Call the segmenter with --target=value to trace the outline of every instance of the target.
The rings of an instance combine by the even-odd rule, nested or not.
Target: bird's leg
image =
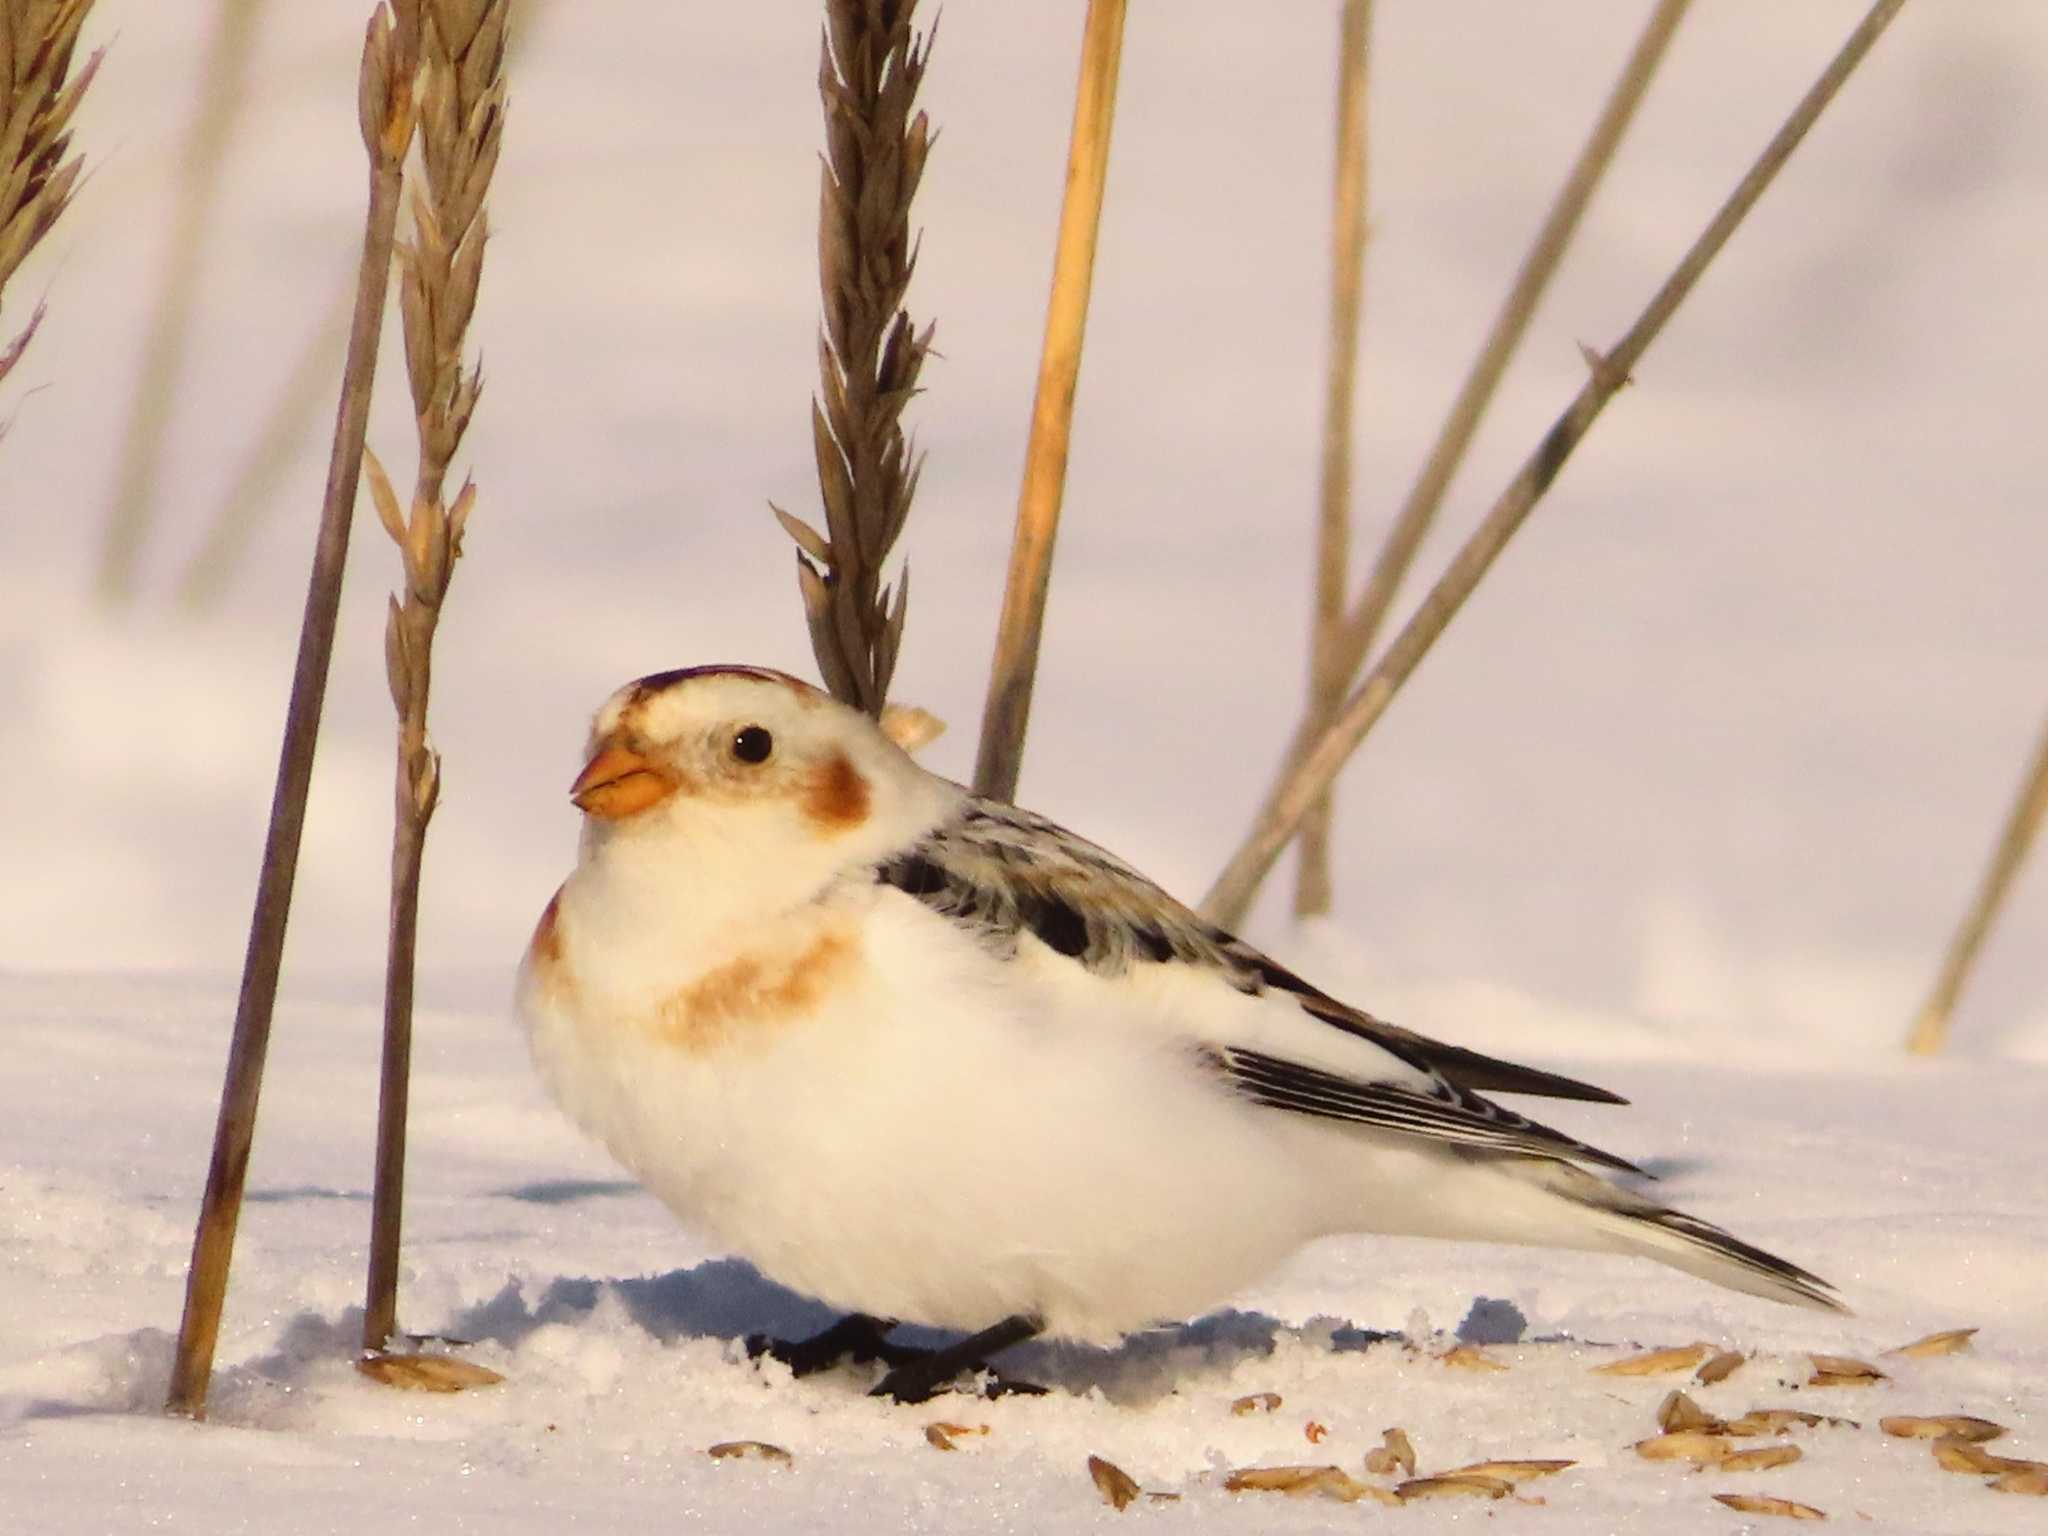
[[[1041,1318],[1016,1314],[963,1340],[893,1367],[869,1395],[889,1397],[902,1404],[922,1403],[965,1371],[984,1369],[987,1357],[1031,1339],[1044,1329]],[[1043,1392],[1042,1388],[1019,1382],[998,1382],[994,1394]]]
[[[891,1346],[885,1337],[896,1325],[894,1321],[855,1312],[843,1317],[812,1337],[794,1341],[771,1339],[764,1335],[752,1335],[746,1342],[751,1359],[765,1354],[789,1366],[794,1376],[802,1377],[824,1371],[849,1358],[858,1363],[880,1359],[893,1365],[923,1353],[904,1346]]]

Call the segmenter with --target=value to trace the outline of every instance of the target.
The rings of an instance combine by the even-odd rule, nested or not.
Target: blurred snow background
[[[1387,985],[1478,977],[1549,1004],[1889,1049],[1961,909],[2040,722],[2048,625],[2040,246],[2048,221],[2048,13],[2028,0],[1910,7],[1736,239],[1343,782],[1336,929]],[[805,411],[814,373],[817,21],[809,5],[530,4],[478,326],[489,383],[466,454],[482,496],[440,641],[435,725],[447,779],[425,872],[423,978],[442,995],[493,1001],[573,841],[564,790],[589,710],[621,679],[673,664],[740,658],[810,672],[787,544],[763,505],[815,506]],[[331,419],[323,403],[219,608],[194,617],[172,597],[259,425],[353,270],[363,182],[351,101],[362,4],[270,5],[262,13],[135,601],[111,613],[89,601],[213,8],[102,3],[95,33],[113,47],[77,130],[93,176],[18,292],[45,288],[50,318],[14,381],[0,558],[0,967],[231,972],[240,960]],[[1068,497],[1023,796],[1196,897],[1238,836],[1299,708],[1318,416],[1334,17],[1327,8],[1185,3],[1134,15]],[[899,692],[952,722],[929,760],[964,777],[971,761],[1024,435],[1061,173],[1080,5],[948,7],[925,100],[942,134],[918,208],[926,243],[912,302],[943,351],[911,416],[931,459],[906,543],[916,586]],[[1645,11],[1645,5],[1435,6],[1384,0],[1377,21],[1357,543],[1370,551]],[[1578,343],[1617,336],[1860,12],[1859,3],[1698,6],[1687,22],[1417,568],[1431,576],[1579,382]],[[378,646],[393,556],[369,519],[358,526],[286,982],[374,972],[381,953],[391,748]],[[1980,1050],[2048,1016],[2048,880],[2025,880],[1964,1005],[1962,1047]],[[388,372],[371,442],[410,463],[404,391]],[[1284,946],[1280,879],[1253,928]]]

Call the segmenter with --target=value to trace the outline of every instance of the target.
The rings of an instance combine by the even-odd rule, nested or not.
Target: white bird
[[[596,714],[587,763],[570,792],[585,816],[578,863],[540,920],[521,970],[518,1003],[540,1074],[564,1110],[678,1215],[785,1285],[857,1315],[802,1364],[905,1320],[973,1334],[961,1346],[897,1366],[877,1390],[916,1401],[980,1358],[1037,1333],[1096,1343],[1212,1308],[1313,1238],[1342,1233],[1398,1234],[1587,1249],[1650,1258],[1735,1290],[1812,1307],[1839,1307],[1826,1282],[1703,1221],[1662,1207],[1579,1166],[1629,1164],[1481,1097],[1485,1091],[1618,1103],[1606,1090],[1429,1039],[1350,1008],[1198,916],[1110,853],[1037,816],[975,795],[921,768],[868,717],[792,677],[759,668],[720,665],[659,674],[622,687]]]

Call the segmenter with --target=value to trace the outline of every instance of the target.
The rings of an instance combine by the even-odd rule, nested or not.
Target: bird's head
[[[767,669],[720,665],[656,674],[626,685],[609,698],[594,719],[587,761],[569,793],[586,818],[586,853],[632,859],[709,858],[762,877],[759,864],[775,864],[784,876],[809,881],[857,860],[878,858],[911,840],[942,814],[949,785],[919,768],[869,717],[793,677]]]

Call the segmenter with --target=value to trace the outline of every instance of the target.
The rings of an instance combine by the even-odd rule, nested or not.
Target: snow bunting
[[[519,1007],[540,1073],[564,1110],[680,1216],[782,1283],[852,1313],[973,1333],[929,1371],[901,1367],[877,1389],[915,1399],[966,1363],[1036,1333],[1097,1342],[1210,1309],[1315,1237],[1345,1233],[1400,1234],[1588,1249],[1650,1258],[1736,1290],[1813,1307],[1838,1306],[1824,1281],[1697,1218],[1661,1207],[1586,1170],[1631,1165],[1481,1096],[1498,1092],[1619,1104],[1606,1090],[1425,1038],[1346,1005],[1194,913],[1108,852],[1031,813],[983,799],[921,768],[864,715],[794,678],[760,668],[721,665],[657,674],[623,687],[596,714],[587,762],[570,791],[585,817],[577,866],[543,914],[520,971]]]

